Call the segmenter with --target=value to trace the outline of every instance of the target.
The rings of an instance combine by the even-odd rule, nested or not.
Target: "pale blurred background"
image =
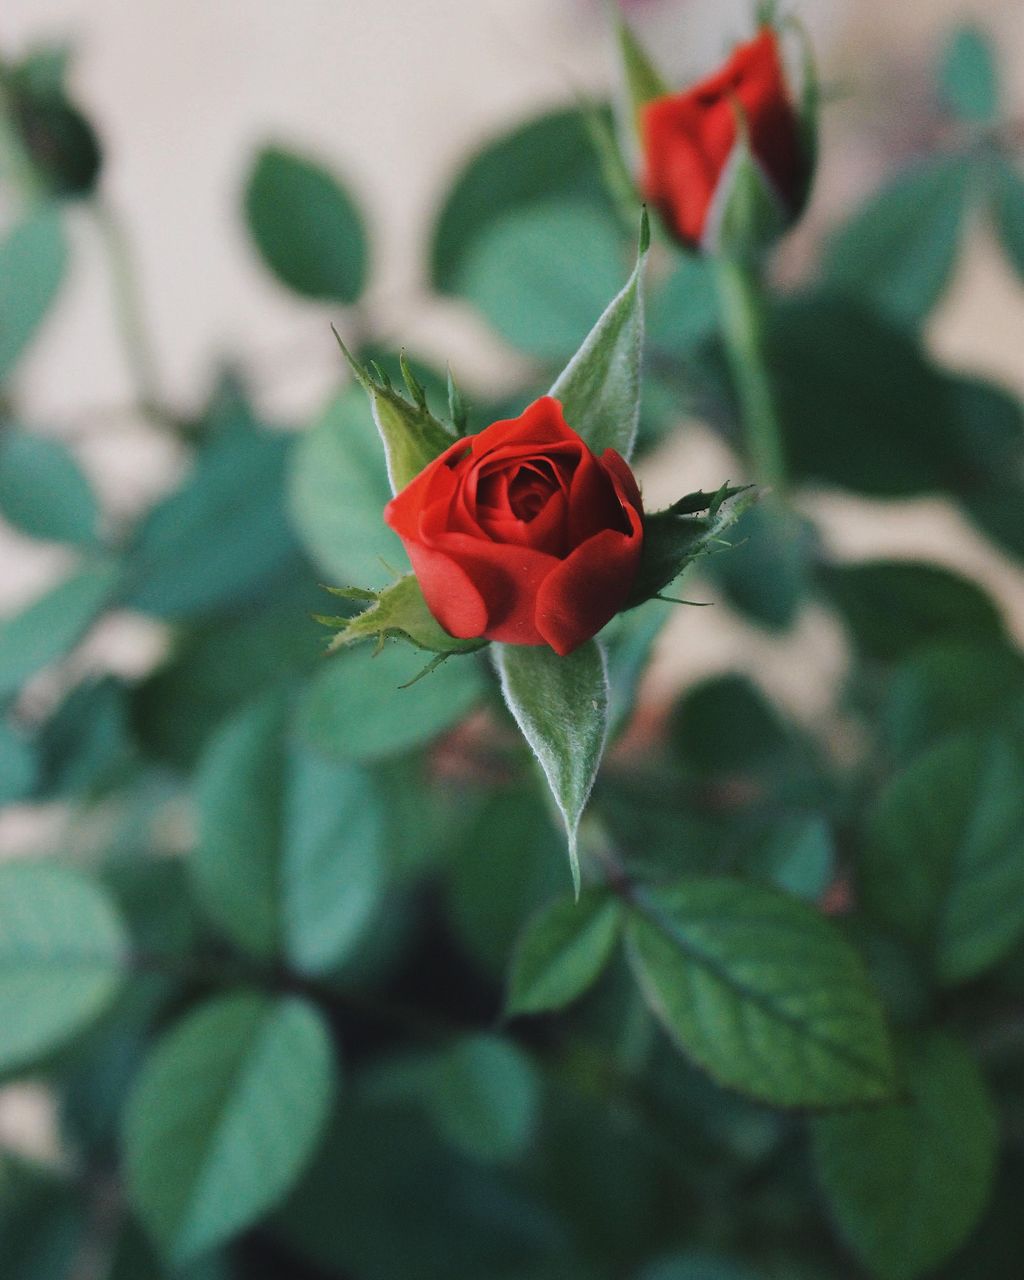
[[[604,94],[614,69],[599,0],[380,0],[370,5],[344,0],[144,0],[5,0],[0,9],[0,47],[13,58],[39,42],[69,39],[76,49],[71,85],[105,141],[103,190],[129,236],[161,393],[176,409],[199,409],[221,358],[236,360],[270,418],[307,422],[336,382],[340,366],[329,328],[332,311],[297,299],[278,287],[257,260],[240,217],[240,190],[255,148],[271,137],[318,156],[340,171],[362,202],[373,228],[372,286],[366,305],[375,329],[437,361],[451,360],[470,388],[514,383],[517,360],[463,304],[428,297],[423,266],[431,219],[459,165],[483,138],[582,89]],[[833,104],[826,112],[823,163],[810,216],[780,255],[779,273],[797,280],[828,228],[877,184],[885,172],[935,141],[924,136],[926,87],[941,44],[954,25],[970,17],[994,36],[1014,116],[1024,115],[1024,6],[1017,0],[807,0],[796,8],[812,30]],[[109,275],[97,226],[84,209],[72,212],[73,276],[19,370],[12,390],[25,420],[70,442],[115,516],[135,512],[172,484],[182,462],[170,437],[131,412],[132,384],[111,306]],[[648,695],[716,669],[746,667],[807,718],[823,711],[844,668],[839,632],[812,608],[800,622],[796,647],[739,622],[723,607],[702,612],[699,626],[682,610],[661,648]],[[942,503],[928,500],[885,504],[824,494],[807,499],[839,556],[904,555],[945,560],[984,582],[1002,603],[1017,637],[1024,640],[1024,576]],[[990,376],[1024,394],[1024,295],[978,224],[929,334],[936,351],[955,366]],[[709,68],[750,26],[747,0],[632,0],[631,17],[679,83]],[[696,422],[643,476],[651,501],[719,483],[736,465]],[[0,614],[28,600],[63,569],[67,552],[33,543],[0,526]],[[163,643],[159,626],[128,616],[104,623],[84,659],[132,673],[150,666]]]

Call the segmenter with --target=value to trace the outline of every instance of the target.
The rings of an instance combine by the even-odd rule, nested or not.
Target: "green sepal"
[[[380,368],[361,364],[346,347],[337,330],[333,330],[339,346],[357,381],[369,397],[375,422],[385,449],[389,481],[393,492],[397,494],[458,438],[447,425],[433,415],[427,406],[425,391],[402,353],[401,368],[411,400],[397,391]]]
[[[782,26],[795,32],[800,42],[802,80],[797,108],[803,166],[803,183],[794,214],[799,215],[807,204],[817,168],[819,148],[819,123],[822,97],[820,79],[809,34],[803,22],[794,15],[789,15]]]
[[[702,233],[700,247],[704,253],[747,261],[758,258],[783,235],[793,220],[793,216],[751,150],[746,119],[737,102],[737,141],[720,177]]]
[[[646,209],[641,209],[636,264],[625,286],[612,300],[548,393],[562,404],[566,421],[584,440],[593,452],[600,454],[605,448],[614,448],[628,461],[633,451],[639,422],[641,395],[641,369],[644,323],[643,277],[650,246],[650,220]]]
[[[402,639],[420,649],[446,656],[458,653],[469,653],[482,647],[488,642],[481,639],[460,639],[450,636],[430,613],[415,574],[408,574],[379,591],[371,591],[359,588],[328,588],[331,594],[347,599],[369,602],[368,607],[352,618],[317,616],[316,620],[328,626],[340,628],[329,644],[329,652],[368,639],[377,639],[380,643],[389,638]]]
[[[656,597],[693,561],[723,545],[722,534],[759,499],[759,491],[752,486],[733,487],[725,484],[714,494],[699,492],[685,496],[665,510],[645,515],[643,544],[639,569],[625,608],[630,609]]]
[[[635,134],[639,136],[639,119],[642,109],[648,102],[668,94],[670,89],[622,16],[616,3],[611,0],[612,20],[614,26],[628,107],[628,118]]]

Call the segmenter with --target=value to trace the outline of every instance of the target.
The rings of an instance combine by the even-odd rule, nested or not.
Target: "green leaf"
[[[364,287],[367,270],[367,242],[362,219],[354,202],[337,179],[321,165],[282,148],[271,146],[260,151],[247,180],[245,208],[249,229],[266,264],[284,285],[307,297],[345,303],[355,302]]]
[[[207,1001],[164,1035],[150,1055],[128,1101],[123,1132],[128,1192],[144,1223],[169,1259],[179,1266],[229,1238],[263,1215],[285,1196],[314,1153],[330,1111],[334,1072],[330,1039],[320,1015],[303,1000],[234,995]]]
[[[183,485],[149,513],[140,530],[129,561],[131,581],[125,602],[128,606],[164,618],[179,618],[264,598],[268,583],[298,558],[298,546],[285,511],[285,478],[292,441],[286,435],[259,429],[244,410],[210,438]]]
[[[386,376],[363,366],[352,356],[335,329],[335,336],[342,353],[354,376],[369,398],[375,423],[385,450],[388,478],[393,493],[399,492],[442,452],[455,442],[455,438],[449,428],[433,415],[427,407],[425,392],[402,355],[402,367],[412,399],[408,399],[395,390]]]
[[[959,489],[970,468],[961,432],[961,408],[956,385],[926,359],[920,345],[907,330],[848,298],[812,294],[786,300],[772,307],[766,334],[766,358],[785,435],[785,453],[794,481],[822,482],[885,498]]]
[[[262,959],[282,953],[300,973],[317,974],[330,970],[346,958],[359,941],[378,903],[383,878],[382,855],[384,828],[379,801],[365,773],[354,766],[323,760],[290,740],[288,700],[277,695],[234,717],[218,734],[203,758],[198,777],[199,843],[190,865],[198,895],[207,912],[237,944]]]
[[[463,1154],[484,1163],[508,1162],[521,1154],[538,1121],[539,1092],[534,1070],[528,1057],[509,1040],[494,1035],[480,1034],[461,1037],[437,1054],[399,1061],[383,1066],[374,1085],[374,1094],[382,1099],[418,1098],[424,1105],[440,1136]]]
[[[0,622],[0,700],[14,695],[25,681],[43,668],[64,657],[78,642],[112,600],[120,579],[120,567],[115,561],[97,561],[78,571],[29,605],[25,610]]]
[[[608,642],[609,690],[609,731],[612,736],[625,727],[636,708],[637,693],[650,661],[658,638],[672,614],[674,606],[662,601],[652,600],[613,619],[604,636]]]
[[[40,730],[39,743],[42,771],[39,792],[40,798],[66,797],[91,793],[115,783],[130,764],[134,748],[128,721],[128,697],[126,685],[110,676],[99,680],[84,682],[74,688]]]
[[[8,430],[0,436],[0,514],[15,527],[36,538],[88,546],[96,541],[99,511],[95,496],[86,478],[69,451],[59,442],[23,432]]]
[[[323,653],[323,631],[308,614],[322,602],[322,588],[301,577],[280,585],[274,598],[239,617],[218,616],[180,637],[166,664],[133,689],[132,708],[135,731],[149,756],[189,773],[210,736],[229,715],[281,683],[317,666]]]
[[[973,124],[988,124],[997,118],[999,111],[999,86],[994,50],[986,33],[971,24],[964,24],[953,33],[943,51],[939,69],[939,92],[943,105],[960,119]]]
[[[407,574],[379,592],[373,593],[373,599],[367,608],[353,618],[345,620],[329,646],[333,650],[368,639],[401,638],[421,649],[444,655],[473,652],[488,643],[478,639],[463,640],[452,636],[442,628],[430,612],[415,574]],[[332,589],[332,594],[346,598],[365,601],[366,593],[360,589]]]
[[[744,1264],[721,1256],[700,1251],[687,1252],[662,1259],[646,1267],[638,1276],[636,1280],[762,1280],[762,1273],[751,1269]]]
[[[562,1008],[577,998],[595,982],[608,962],[620,932],[621,912],[618,903],[603,889],[589,889],[576,901],[565,897],[550,904],[535,915],[520,938],[512,961],[506,1010],[508,1016],[536,1013]]]
[[[772,704],[754,682],[739,673],[726,673],[706,680],[687,690],[673,711],[669,727],[672,745],[680,759],[699,777],[756,772],[785,754],[791,745],[787,727]]]
[[[607,307],[579,349],[552,386],[550,394],[562,403],[566,420],[584,439],[593,451],[599,454],[607,447],[615,448],[627,461],[632,453],[638,427],[641,395],[641,358],[643,342],[643,275],[650,244],[647,210],[642,213],[636,266],[626,285]]]
[[[601,760],[607,729],[608,685],[605,653],[598,642],[592,639],[564,658],[545,647],[493,644],[492,649],[506,703],[542,768],[565,824],[570,865],[577,898],[580,890],[580,872],[577,845],[578,827]]]
[[[483,695],[484,683],[474,662],[446,663],[427,677],[409,685],[425,666],[422,653],[391,642],[376,656],[365,646],[342,650],[325,661],[306,689],[299,710],[299,732],[315,748],[333,759],[362,761],[404,753],[427,742],[462,719]]]
[[[730,604],[756,623],[772,629],[787,629],[794,624],[811,586],[811,562],[815,539],[814,526],[780,503],[769,498],[750,507],[739,516],[730,532],[732,547],[727,554],[711,557],[704,566],[712,579],[721,589]]]
[[[998,643],[1004,635],[1003,621],[994,603],[976,583],[939,566],[918,561],[881,561],[820,568],[819,577],[827,595],[842,617],[860,654],[877,661],[890,661],[902,658],[920,646],[940,640],[957,640]]]
[[[880,1006],[856,953],[829,922],[808,906],[770,890],[742,882],[707,878],[686,880],[664,891],[638,893],[628,924],[631,963],[646,1000],[680,1048],[719,1083],[775,1106],[833,1106],[888,1098],[895,1088],[890,1048]]]
[[[127,937],[112,905],[100,888],[76,872],[44,861],[0,864],[0,1049],[0,1071],[23,1068],[83,1030],[109,1006],[121,984],[127,957]]]
[[[11,725],[0,720],[0,807],[29,797],[35,787],[40,769],[38,754],[33,744]]]
[[[629,110],[622,113],[630,125],[630,135],[639,133],[639,124],[642,108],[649,102],[668,94],[669,88],[630,28],[615,3],[612,7],[612,18],[618,43],[619,57],[626,98]]]
[[[779,822],[770,828],[764,837],[743,860],[743,869],[746,874],[774,885],[785,892],[812,903],[818,901],[834,881],[837,863],[836,846],[830,826],[822,816],[795,816]]]
[[[431,251],[431,275],[434,286],[442,293],[458,295],[464,264],[477,238],[496,219],[519,207],[551,199],[585,200],[606,209],[599,165],[588,140],[586,123],[576,109],[541,116],[488,143],[470,160],[453,185],[436,223]]]
[[[925,321],[948,285],[956,260],[963,223],[976,187],[974,168],[960,155],[932,159],[898,176],[858,212],[832,240],[824,264],[825,287],[866,302],[897,323],[917,327]]]
[[[623,242],[615,222],[591,204],[547,201],[538,204],[518,206],[481,229],[460,267],[459,290],[509,343],[530,355],[545,360],[564,360],[575,348],[620,286]]]
[[[893,673],[879,719],[886,740],[895,757],[906,760],[921,749],[952,733],[971,728],[994,727],[1001,722],[1008,706],[1024,698],[1024,658],[1010,646],[986,640],[978,643],[953,639],[915,650]]]
[[[871,812],[860,870],[861,895],[865,909],[892,933],[918,949],[941,984],[954,984],[974,977],[1003,957],[1024,931],[1024,795],[1019,784],[1024,760],[1003,738],[962,736],[936,746],[887,784]]]
[[[874,1275],[886,1280],[911,1280],[932,1270],[962,1243],[974,1227],[988,1199],[995,1168],[998,1134],[996,1115],[984,1081],[968,1052],[956,1041],[936,1032],[909,1047],[906,1077],[906,1101],[816,1118],[812,1123],[813,1147],[819,1174],[840,1229]]]
[[[757,499],[757,492],[752,488],[739,489],[725,486],[715,494],[699,493],[687,495],[662,512],[646,513],[644,517],[644,537],[639,568],[626,607],[631,608],[656,596],[671,584],[689,564],[724,545],[722,536]]]
[[[384,585],[391,577],[385,564],[401,566],[407,563],[400,540],[384,523],[383,510],[391,495],[384,453],[361,389],[350,387],[332,398],[295,447],[288,483],[288,508],[303,543],[319,567],[335,581],[372,586]]]
[[[430,1109],[439,1131],[455,1146],[467,1154],[484,1161],[512,1160],[521,1153],[532,1134],[539,1113],[539,1091],[530,1059],[510,1041],[491,1035],[474,1035],[460,1039],[441,1055],[436,1064],[436,1074]]]
[[[9,375],[17,360],[39,327],[55,298],[66,273],[68,253],[62,222],[55,207],[43,206],[16,225],[0,244],[0,381]]]
[[[450,812],[444,825],[443,848],[451,853],[446,876],[446,906],[451,928],[460,948],[479,968],[500,983],[505,980],[511,951],[531,916],[564,891],[563,838],[552,822],[547,797],[527,779],[512,786],[489,790],[463,829],[453,830],[453,816]]]
[[[650,344],[660,352],[676,359],[692,350],[717,332],[719,324],[719,307],[714,264],[708,258],[690,254],[680,254],[671,274],[653,289],[647,310],[647,334]]]
[[[1024,176],[1007,161],[1003,160],[998,166],[993,208],[993,214],[1000,242],[1018,277],[1024,281]]]

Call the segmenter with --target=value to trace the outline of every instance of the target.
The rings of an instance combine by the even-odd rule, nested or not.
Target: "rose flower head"
[[[739,235],[745,249],[774,238],[795,220],[806,202],[812,166],[808,131],[790,94],[776,30],[766,25],[753,40],[740,46],[718,71],[685,91],[653,98],[641,107],[639,118],[644,164],[642,184],[647,199],[658,208],[669,232],[687,247],[715,253],[723,247],[723,236]],[[728,226],[738,218],[742,226]]]
[[[641,494],[629,466],[615,450],[608,448],[598,458],[566,421],[559,401],[549,396],[537,400],[517,418],[499,421],[450,445],[387,504],[384,519],[402,540],[431,613],[450,635],[524,645],[549,645],[558,655],[566,656],[602,628],[625,604],[636,575],[644,537]]]

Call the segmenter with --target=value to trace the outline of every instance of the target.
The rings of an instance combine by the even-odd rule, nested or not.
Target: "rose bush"
[[[559,401],[547,395],[533,403],[518,418],[499,421],[452,444],[386,506],[385,519],[403,541],[431,612],[448,632],[459,638],[483,638],[524,645],[548,645],[563,657],[596,633],[623,607],[635,578],[643,542],[643,509],[639,488],[628,465],[613,448],[597,457],[566,421]]]
[[[805,199],[809,167],[800,124],[789,90],[775,30],[765,26],[753,40],[740,46],[717,72],[683,92],[661,96],[646,103],[640,114],[645,169],[642,183],[648,200],[658,208],[669,230],[687,246],[705,246],[722,217],[729,198],[735,165],[730,164],[744,130],[753,157],[789,222],[796,217]]]

